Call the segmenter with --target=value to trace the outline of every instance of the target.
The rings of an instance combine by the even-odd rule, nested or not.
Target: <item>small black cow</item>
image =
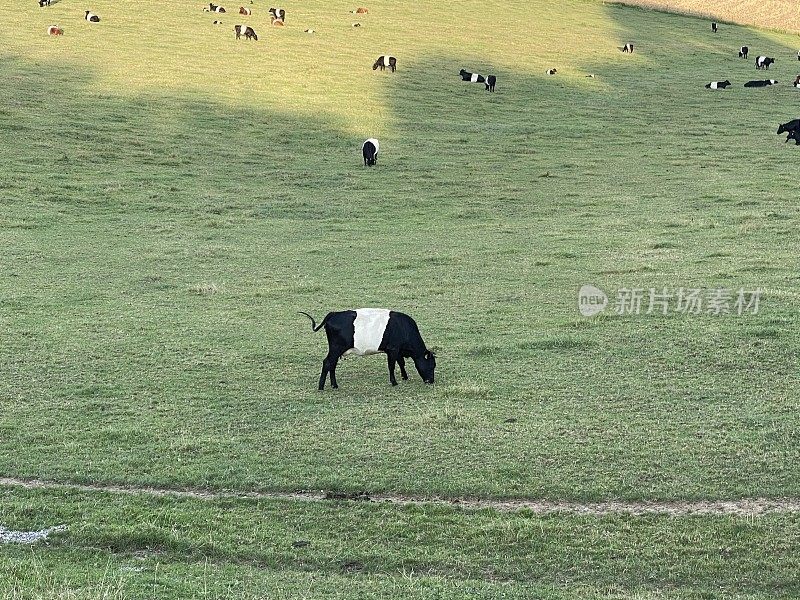
[[[725,89],[731,85],[731,83],[728,79],[724,81],[715,81],[705,85],[706,89]]]
[[[747,59],[749,50],[748,46],[742,46],[740,49],[739,54],[739,58],[742,58]]]
[[[278,20],[285,22],[285,17],[286,13],[285,9],[281,8],[269,8],[268,12],[272,17],[273,19]]]
[[[379,144],[378,140],[374,138],[370,138],[363,143],[362,148],[362,153],[365,166],[372,166],[376,165],[379,149]]]
[[[226,11],[224,7],[210,3],[209,4],[209,11],[211,12],[222,13],[226,13]]]
[[[744,84],[744,87],[750,88],[755,87],[765,87],[778,84],[779,82],[776,80],[751,80]]]
[[[377,71],[378,67],[382,71],[389,67],[393,73],[395,72],[397,67],[397,61],[395,57],[386,55],[381,55],[374,63],[372,69]]]
[[[718,26],[716,22],[712,22],[712,29],[713,33],[717,33],[718,31]]]
[[[247,41],[251,39],[258,41],[258,37],[252,27],[245,25],[235,25],[234,30],[237,41],[243,34]]]
[[[87,10],[86,12],[85,10],[85,20],[87,21],[97,23],[95,22],[100,22],[100,17],[97,15]]]
[[[466,69],[461,69],[459,73],[462,79],[462,81],[466,81],[474,83],[486,83],[485,77],[476,73],[472,73],[465,70]]]
[[[486,87],[486,91],[494,92],[496,81],[496,76],[494,75],[489,75],[486,79],[485,85]]]
[[[800,119],[795,119],[785,123],[778,126],[777,134],[788,133],[787,142],[791,139],[795,139],[797,142],[797,136],[800,131]]]
[[[758,56],[755,63],[757,69],[763,69],[768,70],[770,65],[774,63],[776,59],[764,56]]]
[[[311,315],[300,312],[312,320],[312,331],[316,332],[324,326],[329,346],[328,353],[323,362],[319,383],[319,391],[324,389],[326,379],[329,373],[331,385],[334,389],[338,388],[335,370],[341,355],[350,354],[361,356],[383,352],[387,355],[390,385],[396,386],[395,365],[399,365],[402,378],[407,381],[408,377],[405,367],[405,358],[412,358],[418,372],[425,383],[434,384],[435,355],[427,349],[415,321],[409,316],[403,313],[377,308],[362,309],[328,313],[318,326]]]
[[[622,51],[624,53],[633,53],[634,51],[634,47],[633,43],[626,43],[623,48]]]

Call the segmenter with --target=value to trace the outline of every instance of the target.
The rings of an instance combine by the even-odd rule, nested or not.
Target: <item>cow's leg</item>
[[[328,357],[326,357],[323,362],[322,369],[319,381],[319,389],[320,391],[324,390],[325,382],[327,378],[329,370],[330,364]]]
[[[331,387],[334,389],[338,389],[338,384],[336,378],[336,369],[341,353],[333,356],[330,366],[330,375]]]
[[[395,352],[389,351],[387,354],[388,365],[390,382],[392,386],[398,385],[395,375],[395,366],[398,356]]]
[[[403,357],[402,356],[398,356],[397,361],[398,366],[399,364],[402,379],[404,380],[408,380],[408,375],[405,368],[405,361]]]

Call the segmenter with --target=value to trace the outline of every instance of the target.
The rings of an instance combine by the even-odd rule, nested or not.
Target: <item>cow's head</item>
[[[724,86],[730,86],[731,84],[732,83],[728,80],[727,80],[723,82],[722,82]]]
[[[426,350],[421,358],[415,358],[414,361],[418,372],[425,383],[430,384],[434,384],[434,372],[436,365],[435,355],[430,350]]]

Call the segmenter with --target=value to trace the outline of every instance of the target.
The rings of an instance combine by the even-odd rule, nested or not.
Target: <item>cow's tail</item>
[[[299,310],[299,314],[305,315],[307,317],[312,321],[312,332],[316,332],[324,326],[327,321],[328,317],[331,314],[326,315],[324,319],[317,325],[314,318],[309,314]]]

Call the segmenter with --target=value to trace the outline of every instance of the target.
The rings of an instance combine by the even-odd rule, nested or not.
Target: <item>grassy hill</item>
[[[64,0],[40,11],[32,2],[3,12],[0,102],[0,475],[99,484],[264,491],[323,490],[385,492],[447,497],[666,500],[800,496],[797,379],[798,226],[796,168],[799,150],[774,134],[778,123],[798,117],[796,38],[731,25],[713,36],[704,20],[586,1],[485,3],[374,2],[364,17],[348,13],[358,4],[312,1],[287,5],[287,28],[271,29],[261,0],[250,18],[202,13],[200,2],[93,2],[100,24],[82,22],[83,6]],[[654,597],[727,593],[750,597],[796,596],[793,518],[550,517],[437,509],[235,501],[179,501],[3,488],[0,524],[14,529],[70,524],[47,548],[4,550],[0,584],[21,598],[68,593],[99,598],[99,584],[121,597],[165,597],[378,597],[413,594],[422,597]],[[380,357],[346,361],[339,369],[340,390],[315,391],[326,342],[297,311],[313,312],[382,305],[412,314],[440,358],[434,388],[413,379],[391,389]],[[587,320],[577,312],[577,293],[590,283],[614,296],[619,288],[764,290],[758,315],[605,314]],[[768,75],[735,56],[741,44],[778,59]],[[460,68],[498,75],[497,93],[459,81]],[[380,165],[365,170],[359,152],[362,140],[381,139]],[[233,24],[249,22],[261,36],[257,44],[234,40]],[[372,72],[372,61],[384,52],[398,57],[397,73]],[[777,87],[747,91],[743,81],[768,76],[782,81]],[[707,81],[729,78],[736,85],[722,93],[703,89]],[[288,515],[287,530],[277,534],[279,517],[254,526],[265,514]],[[311,549],[284,551],[294,538],[312,539]],[[62,39],[44,35],[50,23],[64,27]],[[626,40],[637,45],[633,56],[619,52]],[[768,549],[782,535],[787,551]]]

